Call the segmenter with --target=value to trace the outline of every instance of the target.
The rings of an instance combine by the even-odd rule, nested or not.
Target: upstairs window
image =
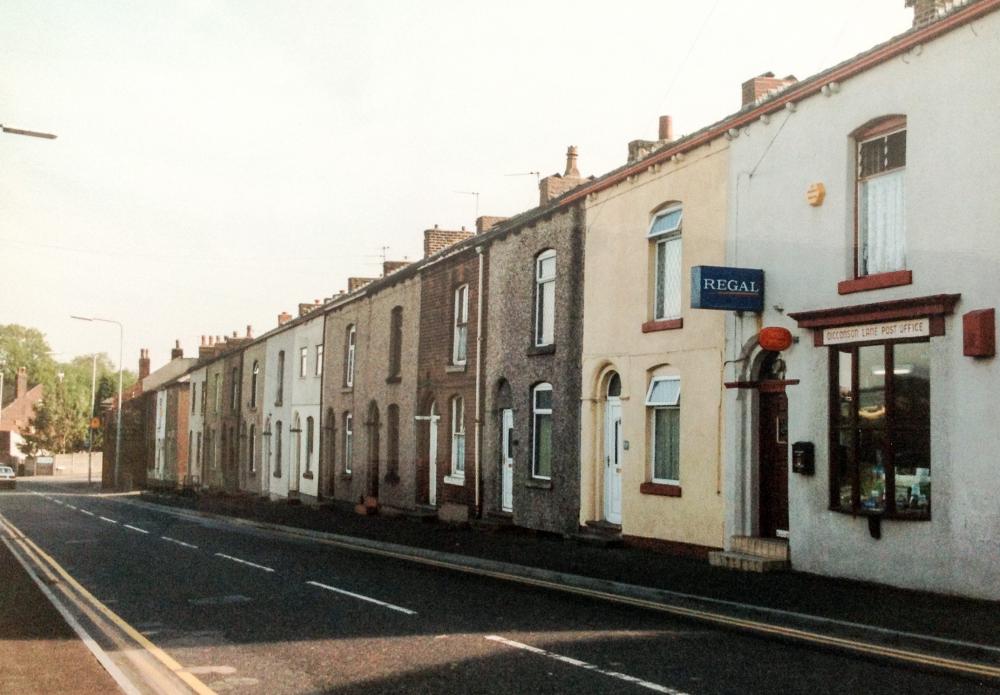
[[[469,287],[466,283],[455,290],[454,298],[453,365],[466,365],[467,356],[468,317],[469,301]]]
[[[260,368],[259,363],[256,359],[253,363],[251,373],[251,379],[250,408],[256,408],[257,402],[257,391]]]
[[[889,117],[854,134],[857,144],[857,277],[901,270],[906,268],[905,211],[906,120],[902,117]]]
[[[399,377],[401,372],[401,358],[402,342],[403,320],[403,307],[397,306],[391,310],[390,325],[389,368],[389,377],[394,378]]]
[[[214,376],[214,406],[213,408],[215,413],[220,413],[221,411],[222,384],[221,380],[222,374],[217,372]]]
[[[553,345],[554,341],[555,286],[556,272],[556,252],[548,249],[537,256],[535,265],[536,299],[535,346]]]
[[[197,387],[197,382],[192,382],[191,387],[191,412],[192,414],[196,413],[197,395],[198,394]]]
[[[680,428],[680,379],[676,377],[654,377],[650,384],[646,400],[646,406],[650,413],[652,435],[651,458],[652,482],[680,485],[679,470],[680,463],[679,450]]]
[[[667,320],[681,318],[681,293],[682,279],[681,252],[683,208],[679,205],[672,205],[656,214],[650,226],[648,237],[653,248],[654,264],[654,287],[653,316],[654,320]]]
[[[344,386],[349,388],[353,386],[355,371],[356,347],[356,326],[352,324],[348,326],[345,341],[344,383]]]
[[[231,377],[230,412],[234,413],[238,411],[239,405],[239,369],[234,367],[231,371]]]
[[[307,372],[308,348],[302,347],[300,351],[299,377],[303,378],[306,376]]]
[[[277,383],[275,405],[277,406],[281,406],[283,402],[283,389],[284,381],[285,359],[285,355],[284,351],[279,351],[277,359]]]
[[[323,369],[324,347],[323,343],[315,346],[315,376],[321,376]]]

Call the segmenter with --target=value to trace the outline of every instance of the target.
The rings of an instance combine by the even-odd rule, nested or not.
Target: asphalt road
[[[305,539],[291,539],[262,531],[176,518],[166,512],[129,505],[112,496],[81,494],[55,482],[20,480],[17,493],[0,493],[0,512],[111,609],[218,693],[604,693],[608,692],[747,693],[995,693],[999,690],[968,680],[712,628],[637,609],[341,549]]]

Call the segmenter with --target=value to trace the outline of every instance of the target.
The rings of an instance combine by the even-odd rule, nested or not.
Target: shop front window
[[[831,508],[845,512],[875,514],[908,518],[929,518],[931,500],[929,342],[921,342],[839,347],[831,350],[831,383],[835,386],[831,398]]]

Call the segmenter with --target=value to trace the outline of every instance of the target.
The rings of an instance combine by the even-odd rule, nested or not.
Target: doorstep
[[[787,539],[743,536],[733,536],[730,540],[730,550],[709,552],[709,562],[711,566],[754,572],[784,571],[790,568],[790,557]]]

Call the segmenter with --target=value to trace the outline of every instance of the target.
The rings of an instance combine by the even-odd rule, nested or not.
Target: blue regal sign
[[[693,266],[691,273],[691,308],[754,312],[759,313],[763,312],[764,289],[764,270],[711,266]]]

